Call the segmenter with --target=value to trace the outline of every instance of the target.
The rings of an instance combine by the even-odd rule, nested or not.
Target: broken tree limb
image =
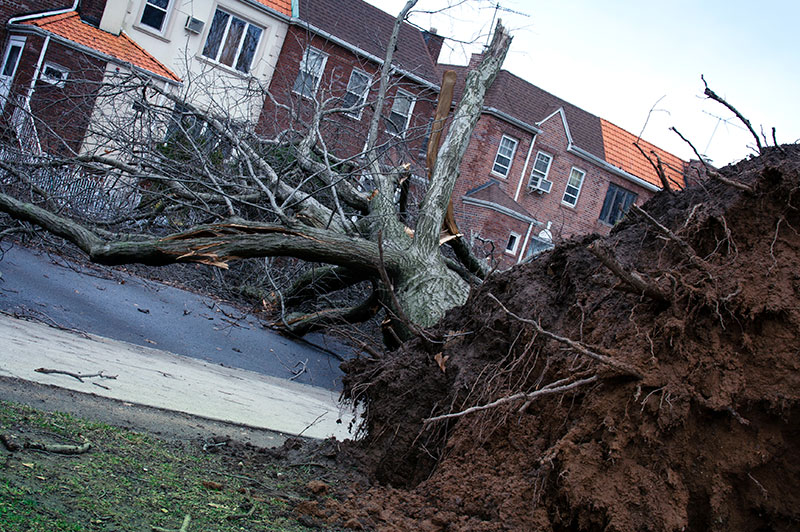
[[[587,378],[573,381],[568,384],[560,385],[555,385],[564,381],[558,381],[533,392],[524,392],[505,397],[484,405],[474,406],[458,412],[433,417],[424,420],[424,424],[428,424],[439,421],[461,417],[468,414],[497,407],[504,404],[524,399],[530,401],[541,396],[562,393],[597,381],[598,377],[595,375]]]
[[[671,194],[673,193],[667,178],[661,161],[657,154],[653,151],[650,152],[656,156],[658,161],[656,165],[652,160],[645,152],[638,143],[638,141],[633,143],[633,144],[645,158],[655,170],[661,182],[663,190]]]
[[[597,352],[597,348],[591,348],[585,344],[553,333],[543,328],[537,321],[523,318],[512,312],[490,292],[488,296],[499,305],[504,312],[511,317],[521,322],[532,326],[537,333],[566,345],[575,351],[619,371],[624,375],[630,376],[641,380],[644,376],[634,367],[624,362],[619,361],[609,356]]]
[[[763,148],[760,140],[753,128],[749,120],[746,119],[739,111],[709,88],[707,83],[702,74],[701,79],[703,82],[705,87],[704,94],[709,98],[721,104],[730,110],[747,128],[755,139],[759,154],[762,152]]]
[[[38,368],[33,371],[40,373],[47,374],[60,374],[72,377],[83,383],[83,379],[96,377],[108,379],[117,379],[118,375],[107,375],[102,371],[96,373],[86,374],[77,373],[64,370],[51,369],[45,368]]]
[[[631,287],[635,292],[659,301],[669,301],[669,296],[661,288],[646,280],[640,275],[633,271],[628,271],[623,265],[619,263],[610,250],[599,241],[595,240],[586,248],[616,276]]]
[[[91,449],[92,445],[88,439],[84,438],[84,443],[78,445],[68,444],[51,444],[40,442],[26,440],[21,444],[16,441],[15,437],[8,434],[0,434],[0,442],[11,452],[16,452],[25,449],[37,450],[57,454],[81,454],[85,453]]]
[[[698,158],[698,159],[704,166],[707,173],[710,177],[735,188],[748,192],[753,192],[753,189],[749,186],[740,182],[728,179],[723,176],[709,165],[691,142],[674,127],[669,128],[675,133],[686,143],[690,146]]]

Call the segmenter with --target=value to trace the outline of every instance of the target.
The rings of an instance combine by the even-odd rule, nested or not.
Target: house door
[[[0,68],[0,113],[4,109],[24,46],[25,42],[25,37],[15,36],[10,36],[7,48],[2,56],[2,60]]]

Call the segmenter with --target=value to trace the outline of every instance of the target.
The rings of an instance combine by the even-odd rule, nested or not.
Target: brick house
[[[102,9],[104,1],[86,1],[63,9],[12,17],[5,23],[5,42],[0,57],[0,113],[3,135],[18,141],[22,150],[31,153],[73,154],[80,151],[94,110],[98,88],[111,70],[126,69],[144,74],[165,84],[177,84],[179,80],[176,75],[124,34],[115,35],[101,30],[90,23]],[[31,1],[28,7],[38,7],[49,3],[35,5]]]
[[[262,133],[272,135],[288,130],[303,131],[317,104],[323,104],[326,109],[340,109],[321,124],[321,129],[328,148],[341,157],[351,156],[360,152],[363,148],[373,110],[370,104],[377,94],[379,74],[396,17],[360,0],[298,0],[296,15],[288,31],[269,90],[273,99],[265,100],[258,126]],[[420,170],[419,163],[423,163],[426,140],[439,88],[435,61],[444,39],[436,35],[403,23],[393,61],[393,73],[387,93],[379,144],[395,149],[396,162],[408,162]]]
[[[541,89],[506,71],[501,71],[487,95],[482,113],[461,166],[461,173],[453,194],[454,208],[459,228],[480,254],[492,254],[501,267],[507,267],[574,235],[594,233],[607,234],[633,203],[641,204],[661,188],[661,182],[655,170],[634,146],[636,136]],[[640,139],[639,144],[646,153],[657,152],[673,188],[683,187],[686,162]],[[469,67],[439,65],[457,71],[462,86]],[[476,64],[481,56],[474,55],[470,64]]]

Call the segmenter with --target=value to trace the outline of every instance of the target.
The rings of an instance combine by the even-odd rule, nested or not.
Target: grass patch
[[[81,419],[67,414],[43,412],[24,406],[0,401],[0,434],[15,435],[17,439],[53,443],[81,443],[85,437],[94,445],[89,452],[78,455],[62,455],[26,450],[10,453],[0,446],[0,530],[7,532],[100,531],[149,531],[154,527],[178,530],[186,514],[191,515],[190,531],[298,531],[311,530],[297,521],[291,508],[305,497],[305,486],[310,479],[309,472],[298,468],[279,468],[251,449],[243,448],[238,451],[204,452],[200,442],[168,442],[152,436]]]

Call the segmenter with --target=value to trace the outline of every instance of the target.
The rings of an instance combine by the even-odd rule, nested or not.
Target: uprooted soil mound
[[[449,314],[438,332],[444,343],[415,340],[383,360],[358,360],[350,363],[347,392],[366,405],[367,455],[376,486],[344,503],[327,503],[330,519],[380,530],[796,530],[800,525],[800,210],[800,147],[784,146],[720,171],[739,187],[713,179],[678,194],[661,193],[643,207],[647,215],[633,212],[606,238],[591,237],[568,243],[530,263],[498,275],[479,288],[464,307]],[[522,392],[549,389],[556,393],[512,400],[492,408],[425,424],[425,418],[461,411]],[[598,257],[622,270],[615,275]]]

